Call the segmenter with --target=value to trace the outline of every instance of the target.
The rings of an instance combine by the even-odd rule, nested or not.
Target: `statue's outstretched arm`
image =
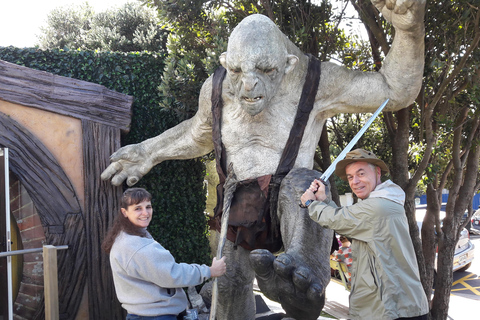
[[[209,78],[203,86],[200,94],[199,103],[199,109],[195,116],[185,121],[155,137],[146,140],[140,143],[124,146],[111,155],[110,159],[111,163],[103,172],[101,176],[102,180],[107,180],[111,179],[112,185],[120,185],[125,179],[130,187],[135,184],[156,165],[166,160],[173,159],[189,159],[198,157],[208,153],[213,149],[211,121],[212,123],[210,98],[211,86],[211,82]]]
[[[384,1],[372,0],[372,2],[382,14],[386,20],[393,24],[395,30],[395,34],[393,43],[386,57],[380,72],[384,77],[391,95],[391,99],[398,103],[400,108],[405,107],[412,103],[416,98],[420,90],[423,78],[424,64],[424,38],[425,34],[424,21],[424,16],[426,0],[398,0],[394,1],[390,0]]]
[[[386,20],[394,25],[395,31],[394,40],[379,72],[371,72],[353,71],[329,62],[322,65],[322,80],[319,90],[329,93],[327,97],[323,96],[326,100],[324,105],[329,106],[321,111],[328,111],[330,115],[336,113],[373,112],[385,99],[390,99],[385,111],[399,110],[411,104],[416,98],[421,88],[424,66],[424,22],[425,0],[371,0]],[[316,97],[322,97],[322,93]]]

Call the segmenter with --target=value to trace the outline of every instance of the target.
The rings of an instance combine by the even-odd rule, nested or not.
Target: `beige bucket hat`
[[[382,160],[378,159],[374,153],[363,149],[356,149],[347,153],[345,159],[338,162],[336,166],[335,172],[337,176],[339,176],[342,180],[347,181],[346,173],[345,170],[346,166],[354,162],[360,162],[358,161],[364,162],[371,163],[381,168],[382,173],[388,173],[389,171],[388,167]]]

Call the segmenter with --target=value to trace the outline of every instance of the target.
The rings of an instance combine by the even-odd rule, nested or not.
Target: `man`
[[[407,220],[404,209],[405,192],[390,180],[381,183],[381,174],[388,171],[386,164],[372,153],[361,149],[357,149],[346,154],[346,158],[336,165],[336,174],[349,183],[352,190],[361,201],[351,206],[337,207],[332,201],[328,201],[323,183],[316,179],[301,197],[302,205],[308,207],[310,217],[324,227],[329,228],[352,239],[353,269],[349,311],[352,319],[374,320],[379,319],[405,319],[426,320],[429,311],[427,299],[420,281],[416,258],[410,238]]]
[[[288,39],[268,17],[256,14],[246,17],[232,32],[228,41],[227,51],[219,57],[223,67],[205,82],[200,92],[198,112],[194,116],[157,136],[136,144],[123,147],[111,156],[111,164],[102,174],[102,180],[111,179],[112,184],[121,185],[125,180],[131,187],[154,166],[166,160],[197,158],[215,150],[218,167],[222,168],[223,176],[234,176],[238,183],[231,201],[231,213],[239,212],[244,215],[229,214],[230,233],[224,251],[229,262],[227,274],[218,279],[219,289],[218,319],[239,320],[255,320],[254,278],[266,297],[281,303],[288,316],[301,320],[317,319],[323,307],[324,289],[330,279],[329,257],[333,232],[312,222],[305,209],[298,207],[298,199],[317,174],[312,172],[314,153],[326,119],[340,112],[372,112],[389,97],[388,111],[398,110],[407,106],[415,100],[421,87],[424,62],[424,18],[425,0],[376,0],[372,1],[385,18],[395,26],[394,42],[379,72],[354,71],[330,62],[321,62],[305,54]],[[274,249],[267,249],[256,243],[257,239],[269,238],[273,235],[281,240]],[[224,203],[221,196],[216,205]],[[254,209],[241,210],[242,206]],[[241,246],[245,241],[250,247]],[[288,187],[286,180],[294,184]],[[266,230],[267,234],[256,232]],[[221,185],[217,190],[223,192]],[[245,191],[254,190],[255,194]]]

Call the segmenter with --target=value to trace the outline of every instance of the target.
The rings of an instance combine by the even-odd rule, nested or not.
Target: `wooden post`
[[[44,245],[43,248],[44,277],[45,320],[59,320],[58,286],[57,247],[50,245]]]

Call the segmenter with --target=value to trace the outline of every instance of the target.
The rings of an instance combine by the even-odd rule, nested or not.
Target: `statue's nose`
[[[258,81],[258,78],[254,75],[250,74],[249,76],[248,74],[244,76],[243,81],[244,88],[246,91],[250,91],[254,89]]]

